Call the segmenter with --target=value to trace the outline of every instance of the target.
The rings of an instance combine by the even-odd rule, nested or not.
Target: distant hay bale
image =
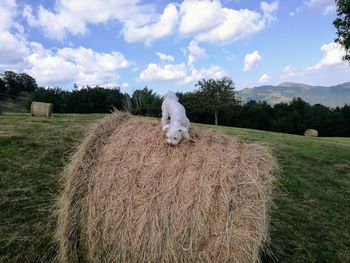
[[[53,109],[53,105],[52,103],[48,103],[38,102],[33,101],[31,105],[31,116],[38,117],[51,117],[52,115]]]
[[[314,137],[318,137],[318,131],[313,129],[308,129],[304,132],[304,136]]]
[[[59,260],[66,263],[87,262],[220,262],[259,262],[259,253],[267,237],[268,216],[273,178],[272,173],[276,165],[274,159],[264,147],[244,143],[230,137],[214,133],[210,133],[195,127],[191,131],[192,140],[182,142],[176,147],[167,145],[159,123],[145,118],[135,117],[122,113],[114,113],[97,124],[80,146],[64,172],[64,188],[58,203],[58,220],[57,239],[60,247]]]

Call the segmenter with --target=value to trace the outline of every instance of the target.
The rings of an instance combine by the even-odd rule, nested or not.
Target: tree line
[[[350,137],[350,104],[342,107],[330,108],[320,104],[311,105],[299,98],[295,98],[290,102],[271,105],[263,101],[253,101],[243,104],[237,96],[233,81],[227,77],[219,79],[200,80],[196,85],[196,90],[191,92],[178,92],[179,101],[185,106],[188,117],[193,122],[208,124],[214,124],[296,134],[302,134],[307,129],[317,129],[320,136],[343,136]],[[130,112],[134,114],[161,118],[161,109],[162,97],[149,88],[137,89],[132,94],[122,93],[118,87],[106,88],[97,86],[93,87],[88,86],[81,88],[75,87],[71,92],[60,88],[38,88],[34,79],[28,75],[7,73],[8,74],[0,74],[3,83],[2,87],[6,87],[1,94],[17,94],[22,90],[30,91],[30,99],[28,103],[28,110],[32,101],[54,103],[54,113],[109,113],[115,109]],[[17,78],[16,82],[10,78]],[[23,81],[26,77],[28,81]]]

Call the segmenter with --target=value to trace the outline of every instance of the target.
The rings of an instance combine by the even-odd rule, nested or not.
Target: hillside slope
[[[293,98],[298,97],[311,104],[315,104],[319,103],[331,107],[342,106],[345,104],[350,104],[350,82],[345,83],[334,86],[327,87],[321,86],[314,86],[303,84],[289,82],[285,82],[276,86],[268,85],[257,87],[252,88],[248,88],[238,91],[238,96],[241,97],[243,102],[246,102],[250,100],[262,101],[266,101],[271,104],[275,104],[281,102],[290,102]]]

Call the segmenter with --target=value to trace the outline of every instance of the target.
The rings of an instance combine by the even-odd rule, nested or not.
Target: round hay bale
[[[58,222],[57,237],[60,248],[59,257],[61,262],[71,263],[80,262],[257,262],[260,251],[267,237],[268,215],[273,177],[272,172],[276,165],[274,159],[264,147],[243,143],[236,139],[218,134],[210,133],[195,127],[191,131],[192,140],[182,142],[176,147],[168,146],[158,121],[137,117],[122,113],[115,113],[97,124],[81,144],[64,173],[64,188],[58,203]]]
[[[308,129],[304,132],[304,136],[314,137],[318,137],[318,131],[313,129]]]
[[[52,115],[53,109],[53,105],[52,103],[48,103],[38,102],[33,101],[31,105],[31,116],[38,117],[51,117]]]

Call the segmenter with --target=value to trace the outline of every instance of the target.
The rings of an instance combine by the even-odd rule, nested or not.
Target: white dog
[[[161,107],[162,111],[162,115],[161,122],[163,129],[167,131],[166,135],[167,139],[167,143],[174,145],[176,145],[180,142],[182,138],[189,139],[190,137],[188,131],[190,126],[190,122],[186,115],[184,106],[179,103],[177,97],[175,93],[170,91],[165,94],[163,103]],[[170,123],[167,122],[170,117]]]

